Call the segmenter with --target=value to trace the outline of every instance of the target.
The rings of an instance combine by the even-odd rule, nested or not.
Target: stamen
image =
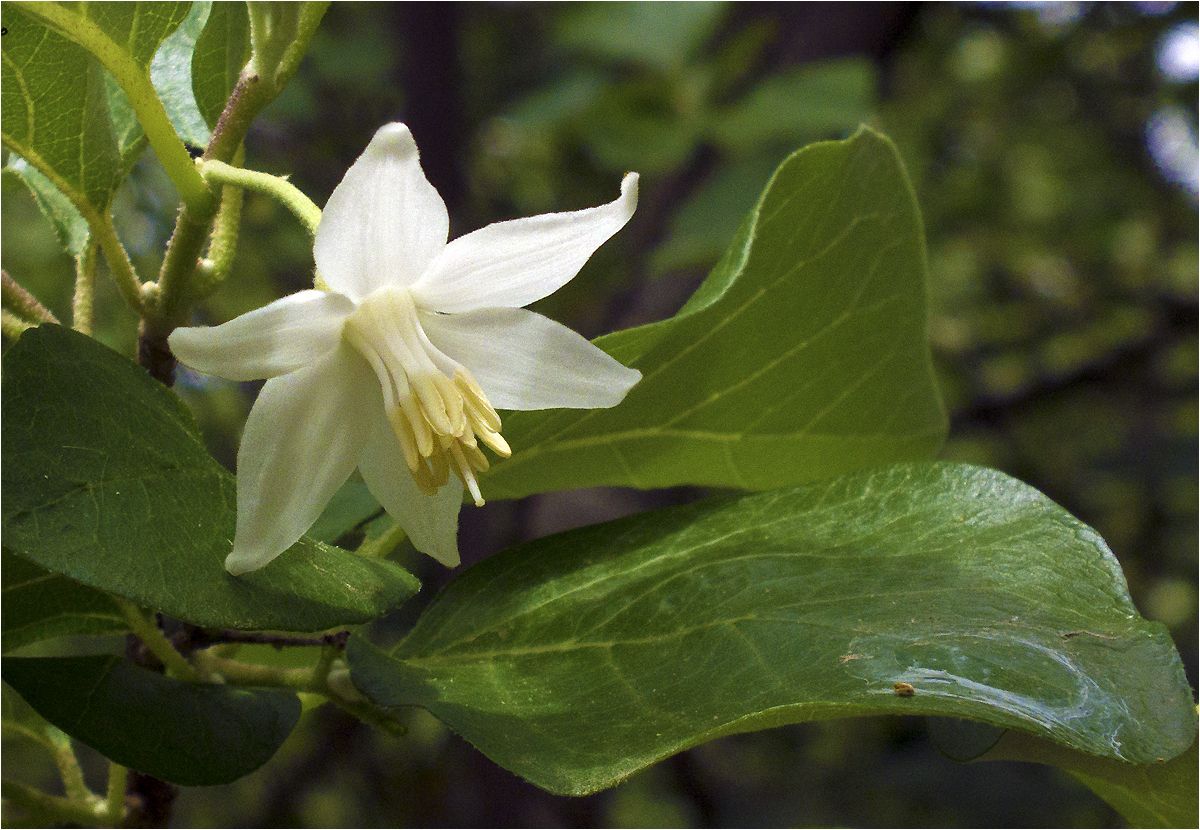
[[[469,371],[436,348],[422,329],[415,305],[408,290],[393,288],[379,291],[364,300],[346,322],[343,337],[369,362],[381,385],[386,413],[414,481],[423,492],[431,494],[448,481],[451,468],[467,489],[478,507],[484,504],[476,474],[489,470],[490,462],[479,446],[480,441],[503,458],[511,455],[511,449],[500,433],[501,419]]]

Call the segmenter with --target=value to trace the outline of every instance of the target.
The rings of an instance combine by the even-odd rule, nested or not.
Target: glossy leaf
[[[235,480],[207,454],[190,413],[173,393],[151,379],[141,368],[89,338],[53,325],[27,331],[4,357],[5,390],[2,401],[3,526],[5,546],[44,568],[198,625],[250,629],[315,630],[374,619],[416,593],[417,580],[394,564],[369,560],[305,538],[263,570],[235,579],[221,566],[230,549],[235,520]]]
[[[191,74],[195,100],[203,117],[210,127],[215,126],[228,97],[249,57],[249,23],[245,3],[217,2],[212,5],[207,21],[196,43],[191,65]]]
[[[764,489],[827,477],[876,464],[930,457],[941,444],[946,426],[931,370],[926,334],[925,253],[920,218],[909,183],[892,143],[865,128],[851,140],[811,145],[782,163],[726,254],[692,299],[671,319],[600,338],[596,343],[644,375],[622,404],[612,409],[506,413],[503,431],[514,451],[513,458],[495,465],[483,485],[493,499],[601,484],[651,488],[685,484]]]
[[[1196,726],[1191,696],[1177,653],[1164,627],[1137,616],[1118,564],[1097,534],[1031,488],[998,472],[959,465],[900,465],[782,491],[715,499],[548,537],[496,556],[466,571],[438,596],[407,638],[387,652],[356,636],[349,652],[356,685],[380,705],[422,705],[500,764],[552,792],[578,794],[598,791],[673,753],[719,736],[801,721],[872,714],[941,715],[1023,730],[1083,752],[1139,763],[1180,754],[1193,742]]]
[[[70,635],[112,634],[126,631],[128,627],[119,609],[105,594],[43,569],[5,549],[0,556],[0,573],[3,579],[3,602],[0,606],[3,635],[3,648],[7,652],[41,640]]]
[[[180,785],[213,785],[231,782],[258,768],[271,757],[293,729],[301,710],[299,699],[291,691],[241,688],[217,684],[189,683],[169,678],[112,656],[56,658],[6,658],[2,663],[3,677],[44,719],[120,764]]]

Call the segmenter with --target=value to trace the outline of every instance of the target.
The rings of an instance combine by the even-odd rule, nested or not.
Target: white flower
[[[618,200],[594,208],[496,223],[447,243],[449,219],[442,199],[422,173],[414,140],[402,123],[382,127],[330,197],[315,237],[314,255],[318,272],[330,291],[303,290],[214,328],[180,328],[168,340],[177,358],[197,370],[235,380],[268,378],[247,420],[238,456],[236,536],[225,567],[234,575],[261,568],[298,540],[357,466],[374,496],[407,533],[414,546],[449,566],[458,565],[457,518],[465,484],[477,506],[483,503],[476,475],[489,467],[480,443],[504,457],[510,454],[496,409],[594,408],[615,406],[641,377],[566,327],[521,307],[553,292],[573,278],[593,252],[628,221],[637,203],[637,175],[625,176]]]

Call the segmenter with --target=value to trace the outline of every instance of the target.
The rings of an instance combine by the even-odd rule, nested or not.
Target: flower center
[[[479,446],[480,440],[503,458],[512,452],[500,433],[502,421],[469,371],[435,347],[423,330],[409,290],[390,286],[366,297],[344,323],[343,338],[369,362],[381,384],[387,417],[404,453],[408,468],[421,490],[431,494],[448,481],[449,470],[453,469],[480,507],[484,503],[475,474],[488,470],[489,462]]]

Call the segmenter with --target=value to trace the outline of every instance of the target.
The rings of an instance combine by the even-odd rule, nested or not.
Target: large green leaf
[[[4,549],[0,557],[0,572],[3,578],[3,602],[0,606],[4,651],[10,651],[40,640],[75,634],[108,634],[126,631],[128,627],[123,616],[111,599],[103,593],[47,571]]]
[[[215,126],[229,96],[250,55],[249,24],[245,3],[218,2],[213,4],[205,27],[197,41],[192,59],[191,74],[196,103],[209,126]]]
[[[3,532],[5,545],[43,568],[199,625],[252,629],[317,630],[376,618],[412,595],[418,586],[414,577],[391,563],[361,557],[305,538],[263,570],[235,578],[222,569],[235,525],[235,480],[207,454],[190,413],[173,393],[152,380],[141,368],[89,338],[53,325],[27,331],[4,357],[5,388],[2,403]]]
[[[118,763],[181,785],[216,785],[236,780],[267,762],[290,733],[301,713],[300,701],[293,692],[182,682],[138,667],[113,656],[55,658],[6,658],[2,665],[3,677],[44,719]]]
[[[641,369],[643,378],[621,405],[612,409],[506,413],[505,434],[514,450],[513,458],[496,464],[484,485],[489,496],[498,498],[595,485],[621,485],[648,488],[688,484],[764,489],[832,476],[870,465],[929,457],[940,446],[946,427],[931,368],[926,338],[925,251],[917,205],[894,146],[885,137],[865,129],[847,141],[815,144],[792,155],[776,172],[724,258],[686,306],[672,319],[602,337],[597,343],[624,362]]]
[[[43,211],[54,224],[67,250],[76,255],[86,242],[87,234],[83,218],[93,222],[108,210],[114,192],[145,145],[144,135],[125,94],[87,51],[15,3],[3,6],[3,83],[0,87],[3,143],[39,171],[45,182],[22,174]],[[187,15],[190,3],[74,3],[72,11],[95,24],[114,46],[147,72],[160,45]],[[44,189],[50,182],[80,215],[75,217]]]
[[[501,765],[554,792],[577,794],[599,790],[666,756],[718,736],[800,721],[871,714],[942,715],[1019,729],[1096,756],[1143,763],[1183,752],[1195,738],[1191,693],[1166,628],[1137,616],[1118,564],[1098,535],[1033,489],[998,472],[960,465],[924,464],[892,467],[781,491],[706,501],[549,537],[492,558],[464,572],[437,598],[408,637],[389,652],[355,637],[348,653],[356,685],[380,705],[423,705]],[[893,684],[910,684],[912,695],[898,694]]]
[[[10,2],[0,12],[5,30],[2,52],[3,82],[0,86],[0,121],[4,144],[32,164],[55,184],[83,214],[105,210],[117,185],[120,159],[109,118],[104,73],[85,51]]]

